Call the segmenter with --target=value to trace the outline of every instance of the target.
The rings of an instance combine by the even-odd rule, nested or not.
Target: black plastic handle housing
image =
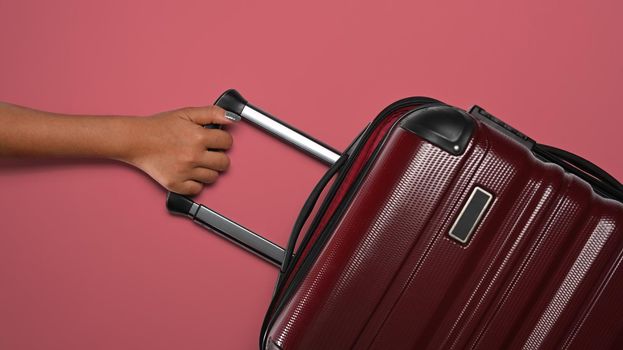
[[[221,94],[214,104],[228,111],[241,115],[244,108],[247,106],[248,102],[236,89],[230,89]]]

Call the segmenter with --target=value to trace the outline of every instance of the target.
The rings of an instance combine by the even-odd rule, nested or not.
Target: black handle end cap
[[[182,195],[172,192],[168,192],[167,196],[166,205],[167,209],[172,213],[182,215],[186,215],[186,216],[190,215],[190,211],[194,202],[190,199]]]
[[[249,103],[236,89],[230,89],[226,91],[216,100],[215,105],[216,105],[226,110],[240,115],[245,106]]]

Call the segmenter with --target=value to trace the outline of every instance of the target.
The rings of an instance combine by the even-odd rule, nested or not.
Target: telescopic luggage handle
[[[214,104],[224,109],[239,115],[245,120],[253,124],[264,131],[271,134],[285,142],[290,144],[330,165],[336,162],[340,155],[338,151],[327,145],[285,123],[256,107],[250,104],[234,89],[230,89],[221,95]]]
[[[169,191],[167,198],[167,208],[172,213],[189,217],[195,222],[217,233],[266,260],[278,266],[282,265],[285,258],[285,250],[281,247],[228,218],[189,198]],[[239,115],[245,120],[266,132],[318,159],[329,165],[333,164],[339,159],[340,154],[337,150],[294,128],[247,102],[236,90],[230,89],[222,94],[215,103],[219,107]]]

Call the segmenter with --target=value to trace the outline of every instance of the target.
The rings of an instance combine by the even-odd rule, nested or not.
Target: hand
[[[228,150],[232,145],[232,137],[228,132],[218,129],[207,129],[202,125],[213,124],[229,125],[233,121],[227,118],[223,109],[215,106],[193,107],[166,112],[142,119],[142,122],[134,124],[137,129],[132,132],[136,139],[131,148],[123,160],[141,169],[168,190],[181,194],[190,195],[196,195],[201,191],[204,185],[215,182],[220,174],[229,167],[230,161],[223,151]]]

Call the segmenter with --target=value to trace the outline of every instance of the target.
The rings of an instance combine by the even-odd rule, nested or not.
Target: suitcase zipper
[[[382,140],[376,147],[340,203],[335,210],[334,214],[311,247],[309,252],[304,258],[297,254],[286,269],[282,276],[278,279],[278,283],[272,300],[263,323],[260,335],[260,349],[264,348],[266,343],[268,330],[274,321],[274,316],[278,314],[289,300],[307,274],[309,269],[318,256],[324,246],[335,226],[341,217],[345,208],[350,202],[363,177],[378,154],[385,140]],[[350,146],[355,148],[332,186],[319,211],[316,215],[316,220],[324,215],[337,190],[340,186],[355,160],[373,132],[385,118],[400,109],[412,106],[418,108],[433,104],[442,104],[442,102],[427,97],[410,97],[398,101],[388,106],[371,122],[359,141]],[[304,259],[288,287],[282,285],[288,278],[299,258]],[[308,236],[313,234],[319,222],[313,222],[301,243],[305,243]],[[303,244],[298,248],[298,252],[302,252],[304,248]],[[279,297],[281,288],[286,288],[285,292]],[[343,153],[350,153],[350,148]],[[303,212],[299,215],[309,215]]]

